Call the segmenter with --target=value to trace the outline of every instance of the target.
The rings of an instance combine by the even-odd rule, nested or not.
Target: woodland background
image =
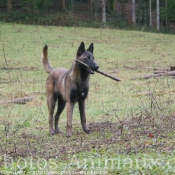
[[[153,30],[169,31],[174,32],[175,30],[175,0],[1,0],[0,5],[0,20],[8,22],[12,22],[14,21],[19,23],[34,24],[56,25],[73,26],[91,27],[110,26],[116,28],[131,28],[137,29],[137,28]]]

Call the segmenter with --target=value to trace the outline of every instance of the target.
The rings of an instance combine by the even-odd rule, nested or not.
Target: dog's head
[[[94,74],[94,70],[95,72],[99,67],[95,61],[94,58],[93,52],[94,48],[93,44],[92,42],[87,50],[85,50],[85,47],[84,42],[82,42],[79,47],[77,51],[76,60],[77,60],[89,66],[90,69],[89,70],[86,66],[80,65],[81,66],[87,71],[91,74]]]

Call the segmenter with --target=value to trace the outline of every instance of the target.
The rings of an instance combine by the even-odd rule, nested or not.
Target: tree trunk
[[[66,0],[62,0],[61,3],[62,7],[61,5],[61,11],[64,12],[66,11]]]
[[[149,4],[150,16],[150,26],[152,26],[152,0],[149,0]]]
[[[102,0],[102,24],[105,25],[106,23],[106,13],[105,4],[105,0]]]
[[[132,21],[134,25],[136,24],[135,11],[135,0],[132,0]]]
[[[74,0],[68,0],[67,3],[67,8],[68,10],[73,12],[74,10]]]
[[[89,11],[91,15],[92,13],[92,0],[88,0],[89,7]]]
[[[157,0],[157,4],[156,2],[157,8],[157,31],[161,30],[160,29],[160,11],[159,4],[159,0]]]
[[[112,13],[114,12],[115,0],[109,0],[109,12]]]
[[[7,0],[7,11],[10,12],[12,11],[12,6],[13,8],[12,4],[12,0]]]
[[[144,26],[146,24],[147,20],[147,12],[146,14],[147,10],[146,1],[144,4]]]
[[[166,28],[168,26],[168,22],[167,15],[166,16]],[[165,0],[165,6],[167,10],[167,0]]]
[[[95,14],[95,18],[98,19],[98,0],[94,0],[94,6]]]

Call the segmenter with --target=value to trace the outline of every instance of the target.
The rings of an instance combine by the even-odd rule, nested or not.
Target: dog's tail
[[[45,71],[50,74],[50,73],[53,69],[50,65],[48,61],[48,47],[46,44],[43,49],[43,53],[41,58]]]

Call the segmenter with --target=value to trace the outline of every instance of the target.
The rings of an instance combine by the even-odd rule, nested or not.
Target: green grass
[[[174,83],[175,80],[171,77],[154,78],[146,80],[132,79],[133,78],[153,73],[153,68],[168,68],[172,65],[175,65],[175,36],[158,33],[151,33],[132,31],[105,29],[82,28],[70,27],[56,27],[29,25],[25,25],[6,23],[0,23],[0,101],[26,96],[35,96],[34,100],[24,105],[12,104],[0,106],[0,163],[1,171],[16,172],[24,171],[30,174],[34,171],[38,171],[47,174],[48,171],[56,172],[67,171],[72,171],[77,174],[81,171],[92,171],[97,174],[103,173],[114,174],[167,174],[175,171],[174,161],[175,157],[174,120],[175,112],[174,114],[175,105],[174,94],[175,90]],[[59,124],[62,134],[53,136],[49,136],[48,131],[48,112],[46,103],[45,88],[45,82],[47,75],[43,69],[40,59],[42,48],[46,43],[49,47],[49,56],[50,62],[53,67],[61,67],[70,68],[76,54],[77,49],[81,41],[84,41],[87,48],[92,41],[95,47],[94,53],[96,61],[99,65],[101,70],[123,80],[118,83],[101,75],[97,74],[91,76],[90,89],[89,95],[87,101],[87,119],[88,123],[91,127],[92,131],[90,135],[83,133],[80,123],[77,105],[74,110],[73,121],[73,136],[68,139],[65,137],[66,115],[65,110],[61,117]],[[137,95],[138,92],[145,92],[150,90],[153,95]],[[153,138],[148,135],[153,134]]]

